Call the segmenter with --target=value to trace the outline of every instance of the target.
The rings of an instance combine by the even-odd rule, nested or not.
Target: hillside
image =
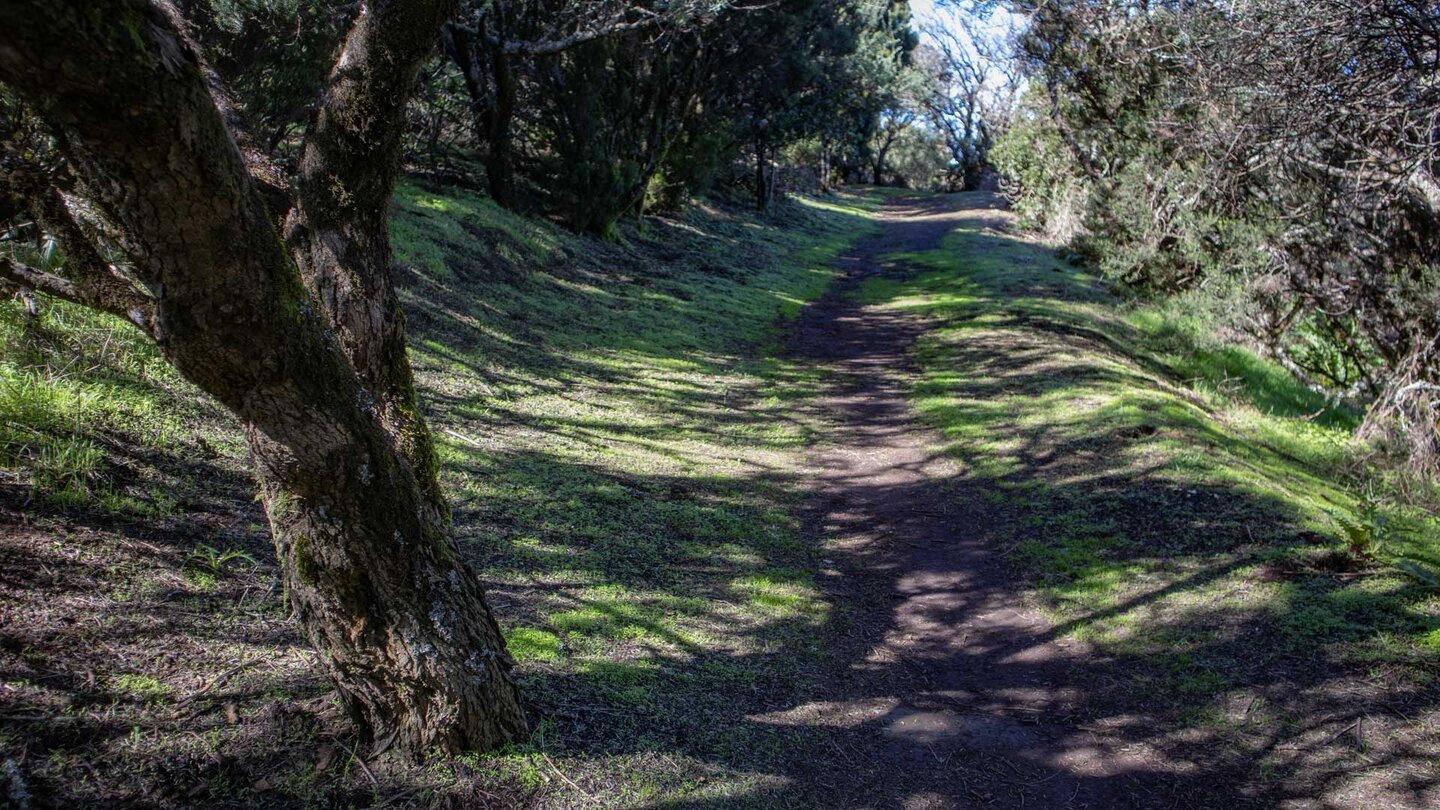
[[[744,700],[775,701],[821,653],[792,654],[826,614],[812,581],[816,551],[801,541],[788,460],[818,427],[790,411],[818,382],[771,352],[783,323],[830,281],[834,255],[865,228],[862,197],[787,206],[769,220],[703,206],[678,220],[651,218],[614,245],[506,212],[482,197],[403,186],[393,207],[396,254],[421,397],[438,439],[457,536],[486,581],[539,726],[532,746],[492,761],[463,760],[423,771],[358,766],[351,733],[284,604],[262,511],[254,501],[237,424],[176,375],[128,326],[43,300],[33,320],[18,301],[5,301],[1,405],[6,475],[0,615],[4,705],[0,749],[19,763],[31,791],[49,803],[190,803],[207,806],[366,804],[411,795],[563,800],[573,792],[539,753],[548,751],[580,780],[617,798],[742,792],[763,781],[775,734],[740,723]]]
[[[871,190],[790,202],[765,218],[705,204],[676,219],[650,217],[609,243],[511,213],[476,195],[406,183],[392,206],[395,255],[422,404],[437,437],[455,533],[501,620],[535,733],[522,747],[419,764],[366,754],[287,609],[236,423],[172,372],[126,325],[58,303],[4,303],[0,407],[5,482],[0,533],[0,756],[12,805],[20,784],[34,806],[364,807],[1100,806],[1421,807],[1433,802],[1440,598],[1425,577],[1437,558],[1435,520],[1420,510],[1378,505],[1358,488],[1355,414],[1302,387],[1276,366],[1212,335],[1191,303],[1129,303],[1019,230],[991,194],[919,195]]]

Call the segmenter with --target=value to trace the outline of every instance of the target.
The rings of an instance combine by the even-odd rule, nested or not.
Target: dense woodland
[[[1440,194],[1436,182],[1440,103],[1440,23],[1431,4],[1422,2],[1238,2],[1234,3],[1038,3],[1015,48],[1030,79],[1010,135],[994,156],[1011,183],[1020,209],[1036,223],[1070,240],[1109,277],[1139,293],[1164,296],[1208,287],[1227,325],[1254,341],[1308,383],[1368,409],[1366,434],[1390,436],[1415,470],[1432,474],[1440,460],[1436,431],[1440,304],[1435,271]]]
[[[903,0],[416,0],[386,3],[315,0],[8,0],[0,11],[0,289],[27,319],[54,300],[121,319],[185,380],[239,420],[289,606],[368,751],[418,758],[523,745],[534,729],[501,626],[457,540],[441,459],[411,365],[390,234],[397,182],[487,198],[508,212],[579,233],[601,252],[643,237],[647,223],[716,205],[781,222],[790,194],[829,200],[863,185],[931,192],[999,191],[1030,234],[1134,305],[1160,303],[1204,322],[1214,338],[1276,362],[1329,412],[1355,415],[1344,486],[1366,493],[1360,518],[1340,518],[1356,558],[1378,558],[1384,507],[1431,517],[1440,459],[1440,10],[1424,0],[955,0],[920,23]],[[51,465],[18,415],[4,436],[7,467]],[[1412,554],[1400,563],[1414,580],[1436,586],[1433,560]],[[19,360],[6,385],[37,379]]]

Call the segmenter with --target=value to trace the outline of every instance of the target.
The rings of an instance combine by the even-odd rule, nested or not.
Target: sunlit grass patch
[[[991,502],[1033,518],[1015,521],[1012,555],[1034,583],[1036,598],[1067,634],[1136,661],[1138,679],[1201,718],[1215,714],[1210,702],[1240,686],[1231,672],[1245,668],[1251,646],[1265,654],[1316,655],[1421,677],[1440,663],[1433,637],[1440,620],[1436,591],[1379,563],[1353,563],[1337,578],[1332,562],[1343,555],[1337,518],[1357,510],[1355,412],[1304,387],[1277,365],[1242,347],[1225,344],[1184,309],[1120,302],[1097,281],[1036,244],[965,224],[938,250],[902,258],[920,271],[911,279],[873,279],[859,293],[866,304],[925,317],[932,325],[913,351],[921,370],[912,392],[912,404],[945,438],[947,451],[964,463],[968,477],[1004,494]],[[1440,561],[1440,533],[1431,518],[1411,514],[1405,531],[1390,532],[1393,553]]]
[[[115,475],[114,448],[134,444],[175,450],[177,459],[193,454],[196,446],[235,448],[240,437],[224,433],[234,424],[220,416],[219,409],[184,382],[160,356],[158,350],[130,324],[65,302],[41,299],[31,314],[19,300],[0,300],[0,469],[33,493],[34,500],[60,510],[90,510],[129,515],[157,515],[168,511],[157,496],[163,491],[152,481]]]
[[[562,652],[562,641],[554,633],[530,627],[513,627],[506,631],[505,636],[507,649],[515,660],[521,662],[535,661],[542,662],[555,662],[559,660]]]
[[[731,583],[731,591],[741,598],[752,609],[763,614],[780,617],[805,617],[820,618],[821,608],[810,576],[798,572],[772,571],[740,577]]]
[[[134,673],[124,673],[116,676],[111,680],[110,685],[112,691],[121,696],[146,702],[154,702],[162,700],[169,696],[170,689],[153,676]]]
[[[809,196],[798,198],[798,203],[805,208],[841,214],[852,217],[861,218],[880,209],[889,189],[873,188],[860,191],[843,191],[827,195]]]

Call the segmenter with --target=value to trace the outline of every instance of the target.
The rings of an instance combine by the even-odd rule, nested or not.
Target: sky
[[[933,41],[925,29],[940,26],[959,32],[958,19],[974,18],[971,13],[959,7],[963,3],[955,2],[937,4],[936,0],[911,0],[912,26],[921,32],[921,42]],[[1000,35],[1005,32],[1019,27],[1024,17],[1012,12],[1000,2],[982,23],[978,30],[989,35]],[[1000,81],[999,73],[991,73],[992,81]],[[959,36],[960,41],[966,41],[967,37]]]
[[[922,25],[935,18],[935,7],[934,0],[912,0],[911,4],[911,11],[918,24]]]
[[[921,29],[929,25],[936,23],[949,26],[957,15],[964,15],[967,13],[956,8],[952,3],[938,9],[935,0],[911,0],[910,5],[915,27]],[[1003,4],[992,12],[986,26],[997,32],[1003,30],[1019,20],[1019,16],[1004,8]]]

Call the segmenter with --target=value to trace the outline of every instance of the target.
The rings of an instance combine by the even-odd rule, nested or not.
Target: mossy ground
[[[678,219],[651,218],[608,244],[513,214],[474,194],[402,183],[391,223],[421,400],[435,433],[459,543],[486,580],[539,728],[532,742],[503,754],[440,761],[425,767],[357,762],[355,742],[282,602],[261,515],[248,490],[242,444],[232,420],[182,381],[128,326],[65,305],[43,303],[33,319],[14,301],[0,311],[0,453],[6,480],[0,752],[18,763],[33,793],[66,804],[110,801],[202,806],[573,805],[639,806],[663,800],[762,801],[776,761],[805,752],[794,736],[745,719],[802,683],[824,654],[812,638],[828,612],[811,578],[816,554],[799,537],[793,459],[821,426],[791,408],[819,384],[813,373],[776,358],[774,344],[786,320],[828,285],[835,255],[870,226],[860,213],[875,201],[852,195],[784,205],[768,219],[701,205]]]

